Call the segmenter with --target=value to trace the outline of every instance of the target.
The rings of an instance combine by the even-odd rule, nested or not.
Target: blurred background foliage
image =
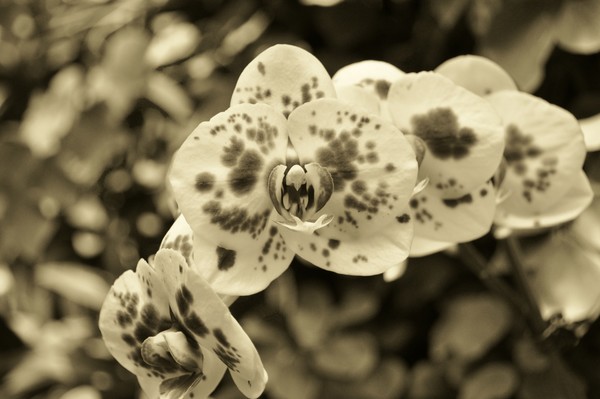
[[[134,377],[119,366],[106,351],[97,328],[98,311],[114,278],[155,252],[176,211],[164,177],[173,153],[194,126],[227,107],[234,82],[245,65],[261,50],[275,43],[291,43],[310,49],[332,73],[342,66],[363,59],[383,59],[408,72],[432,69],[451,56],[469,53],[487,54],[514,75],[523,90],[531,91],[585,119],[600,113],[600,41],[600,3],[595,0],[260,0],[0,0],[0,398],[138,398],[140,394]],[[411,260],[403,277],[388,284],[379,277],[357,279],[329,274],[298,262],[263,294],[237,300],[233,308],[259,349],[271,378],[264,397],[278,399],[351,398],[469,399],[558,398],[600,397],[600,324],[588,313],[583,338],[574,325],[557,329],[552,337],[564,347],[564,361],[551,361],[518,314],[502,300],[490,293],[452,252]],[[235,398],[240,395],[226,379],[214,397]],[[592,152],[587,168],[591,178],[600,181],[600,163]],[[475,244],[491,259],[496,242],[488,236]],[[495,256],[493,265],[500,270],[504,260]],[[569,394],[558,383],[570,380]]]

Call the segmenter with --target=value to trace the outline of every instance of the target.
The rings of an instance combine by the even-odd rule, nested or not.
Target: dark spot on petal
[[[477,139],[472,129],[466,127],[460,128],[458,124],[458,120],[454,112],[449,108],[436,108],[423,115],[415,115],[411,120],[413,127],[413,133],[424,141],[433,155],[441,159],[462,159],[468,155],[471,147],[477,143]]]
[[[225,271],[234,266],[236,259],[236,251],[223,248],[224,247],[217,246],[216,250],[218,258],[217,266],[220,271]]]
[[[227,339],[223,332],[220,328],[217,328],[213,330],[213,333],[215,337],[220,344],[226,348],[230,348],[230,344]]]
[[[185,326],[193,333],[203,338],[209,331],[208,329],[202,320],[197,314],[196,312],[192,312],[184,319]]]
[[[202,172],[204,173],[200,173],[196,176],[195,187],[199,192],[206,192],[210,191],[213,187],[215,182],[215,176],[212,174],[208,172]]]
[[[380,98],[381,99],[387,99],[391,83],[385,80],[377,80],[374,87],[377,94]]]
[[[396,217],[396,220],[400,223],[406,223],[410,221],[410,216],[406,213]]]
[[[328,244],[329,248],[333,249],[337,249],[339,247],[340,243],[340,241],[335,239],[329,239]]]
[[[258,62],[257,67],[258,70],[260,74],[264,76],[266,72],[264,64],[262,62]]]
[[[451,208],[454,208],[461,204],[465,204],[472,203],[473,199],[471,195],[472,194],[467,194],[462,197],[455,199],[444,199],[443,202],[445,205]]]
[[[253,150],[247,150],[241,155],[236,167],[229,172],[229,185],[234,194],[238,195],[238,196],[246,194],[252,191],[258,180],[258,176],[263,164],[263,157],[257,152]]]

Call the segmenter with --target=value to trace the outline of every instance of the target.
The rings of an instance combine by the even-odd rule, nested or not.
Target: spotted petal
[[[412,258],[425,256],[442,251],[451,247],[456,243],[431,240],[423,237],[415,236],[412,243],[410,251],[410,257]]]
[[[586,175],[583,171],[579,171],[572,179],[571,185],[566,193],[553,205],[545,209],[531,213],[518,208],[512,207],[510,202],[499,204],[495,218],[495,224],[512,229],[519,230],[526,230],[550,227],[573,220],[583,212],[591,203],[594,195],[588,179]]]
[[[348,237],[342,240],[336,239],[336,232],[326,227],[310,235],[287,229],[282,229],[281,234],[285,237],[286,241],[299,256],[319,267],[337,273],[351,275],[373,275],[380,274],[393,267],[407,258],[413,235],[413,222],[407,211],[392,219],[392,223],[382,228],[380,232],[367,235]]]
[[[117,279],[108,294],[100,312],[99,325],[104,341],[109,351],[118,362],[129,371],[145,379],[142,388],[149,394],[165,379],[189,373],[173,361],[166,361],[152,365],[145,362],[142,356],[142,345],[147,338],[154,336],[165,330],[171,328],[172,324],[169,312],[169,304],[164,286],[154,270],[146,261],[140,259],[135,273],[131,270],[124,273]]]
[[[427,147],[419,172],[419,178],[429,177],[431,186],[444,198],[457,198],[465,195],[476,189],[492,177],[500,162],[504,145],[500,119],[498,115],[487,101],[457,85],[441,75],[431,72],[423,72],[416,74],[409,74],[392,85],[388,98],[393,121],[404,133],[413,134],[423,139]]]
[[[344,101],[358,100],[352,92],[346,93],[344,87],[351,86],[359,86],[371,94],[375,95],[379,101],[380,107],[380,114],[384,119],[389,120],[388,101],[387,103],[389,89],[392,83],[404,76],[405,73],[393,65],[386,62],[373,60],[367,60],[348,65],[340,69],[334,74],[333,79],[338,94],[338,98]]]
[[[501,188],[512,193],[502,204],[502,208],[512,213],[524,215],[535,215],[542,214],[548,209],[558,203],[573,185],[573,176],[577,176],[582,167],[586,152],[582,133],[576,119],[568,112],[537,97],[522,92],[502,91],[489,96],[489,100],[504,119],[506,136],[505,156],[508,166]]]
[[[273,46],[264,51],[248,64],[241,74],[234,90],[231,101],[232,105],[243,103],[266,103],[286,116],[301,104],[323,97],[335,97],[335,91],[330,76],[319,60],[307,51],[295,46],[281,44]]]
[[[456,84],[480,96],[484,96],[500,90],[517,90],[517,85],[504,69],[494,62],[484,57],[473,55],[463,55],[449,59],[437,67],[435,71],[451,80]]]
[[[156,254],[155,265],[169,292],[175,293],[169,297],[172,312],[181,326],[202,348],[214,352],[217,356],[228,368],[237,386],[244,395],[251,398],[256,398],[262,393],[267,380],[267,376],[257,351],[249,338],[231,314],[226,306],[203,278],[191,268],[180,254],[174,250],[162,249]]]
[[[349,238],[366,237],[380,232],[395,221],[395,217],[402,215],[416,181],[417,165],[414,152],[402,133],[389,123],[374,115],[368,114],[338,100],[324,99],[303,105],[291,114],[289,119],[290,139],[299,157],[301,165],[315,162],[327,170],[333,178],[333,193],[329,201],[317,215],[324,214],[334,216],[333,221],[319,232],[325,237],[342,240]]]
[[[212,118],[209,122],[201,123],[186,140],[175,155],[170,175],[175,197],[187,221],[191,226],[196,238],[202,238],[213,244],[220,245],[235,250],[242,247],[259,245],[263,233],[268,223],[272,207],[267,188],[267,179],[273,167],[284,162],[288,139],[285,118],[266,104],[244,104],[234,106]]]
[[[439,197],[435,188],[429,186],[410,200],[411,213],[415,222],[415,236],[437,241],[458,243],[470,241],[479,238],[489,232],[493,221],[496,205],[495,191],[492,183],[488,182],[471,192],[456,199],[444,199]]]
[[[210,243],[203,239],[194,240],[194,235],[184,216],[180,215],[166,234],[160,248],[179,250],[191,266],[206,280],[225,303],[231,303],[240,295],[249,295],[262,291],[276,278],[287,269],[294,255],[278,232],[280,228],[270,221],[265,229],[257,239],[255,245],[242,247],[237,250],[230,249]]]

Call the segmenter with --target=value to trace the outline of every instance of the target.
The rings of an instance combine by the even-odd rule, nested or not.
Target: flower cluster
[[[581,169],[586,150],[578,123],[567,111],[518,90],[510,77],[498,66],[480,57],[460,57],[443,64],[434,72],[404,73],[391,64],[368,60],[344,67],[331,78],[322,64],[307,51],[288,45],[276,45],[262,52],[241,72],[228,109],[201,123],[184,142],[174,158],[168,178],[181,213],[165,237],[157,254],[149,263],[141,260],[135,273],[130,270],[118,279],[106,300],[100,318],[100,326],[109,350],[122,365],[135,374],[150,397],[205,397],[211,393],[228,367],[239,389],[248,397],[259,397],[268,378],[252,342],[230,314],[226,304],[239,295],[250,295],[263,290],[286,270],[295,255],[324,270],[351,275],[374,275],[386,272],[411,256],[420,256],[486,235],[494,225],[514,230],[553,226],[575,218],[592,201],[588,181]]]

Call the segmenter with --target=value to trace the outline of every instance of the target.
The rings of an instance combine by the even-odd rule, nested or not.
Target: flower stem
[[[496,275],[490,272],[487,262],[481,254],[472,243],[464,243],[459,245],[459,251],[460,257],[463,262],[480,280],[487,288],[509,302],[519,313],[523,313],[528,306],[522,299],[512,288]]]
[[[521,248],[517,238],[509,236],[505,241],[510,266],[517,285],[521,294],[524,299],[526,316],[535,335],[540,339],[544,340],[546,337],[547,324],[541,315],[537,302],[529,285],[523,262],[523,257]]]

